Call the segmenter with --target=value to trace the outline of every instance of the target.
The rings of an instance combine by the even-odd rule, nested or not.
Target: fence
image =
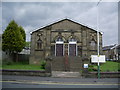
[[[16,59],[16,54],[9,55],[8,53],[4,52],[2,52],[2,58],[3,62],[6,61],[15,61]],[[23,62],[28,63],[29,62],[29,58],[30,54],[18,54],[18,62]]]

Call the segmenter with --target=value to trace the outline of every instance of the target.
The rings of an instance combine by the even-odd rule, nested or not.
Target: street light
[[[98,49],[97,47],[98,55],[98,78],[100,78],[100,69],[99,56],[100,56],[99,51],[99,18],[98,14],[99,16],[99,11],[98,6],[101,0],[99,0],[99,2],[97,4],[97,39],[98,45],[97,43],[98,47],[97,45]]]

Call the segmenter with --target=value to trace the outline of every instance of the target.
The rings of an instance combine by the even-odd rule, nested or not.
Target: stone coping
[[[48,73],[44,70],[22,70],[8,69],[3,69],[1,70],[0,71],[1,71],[3,75],[19,75],[32,76],[37,76],[46,77],[50,77],[51,75],[51,73]]]
[[[100,72],[102,74],[120,74],[120,72]],[[94,74],[99,73],[97,72],[88,72],[92,74],[93,73]]]
[[[25,70],[19,69],[21,70],[15,69],[1,69],[0,71],[5,71],[18,72],[45,72],[45,70]]]

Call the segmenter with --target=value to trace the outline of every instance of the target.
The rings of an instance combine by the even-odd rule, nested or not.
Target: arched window
[[[96,44],[94,40],[93,40],[90,42],[91,50],[95,50],[95,48]]]
[[[41,49],[42,47],[42,40],[39,38],[37,41],[37,49]]]
[[[62,37],[58,37],[56,40],[56,42],[63,42],[63,38]]]
[[[55,49],[55,56],[63,56],[64,54],[64,42],[62,37],[58,37],[56,40]]]
[[[95,41],[91,41],[90,45],[94,47],[95,45]]]
[[[69,40],[68,51],[68,55],[71,56],[77,56],[77,40],[74,38],[70,38]]]
[[[76,42],[76,39],[75,38],[71,38],[70,37],[69,42]]]

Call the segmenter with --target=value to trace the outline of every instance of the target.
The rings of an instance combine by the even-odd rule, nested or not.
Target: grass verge
[[[116,72],[120,71],[120,63],[111,61],[106,61],[106,63],[100,64],[100,68],[101,72]],[[96,65],[92,65],[89,69],[91,71],[97,71],[98,65],[97,67],[97,63]]]
[[[10,65],[2,65],[2,69],[11,69],[24,70],[45,70],[39,65],[32,65],[19,63],[14,63]]]

